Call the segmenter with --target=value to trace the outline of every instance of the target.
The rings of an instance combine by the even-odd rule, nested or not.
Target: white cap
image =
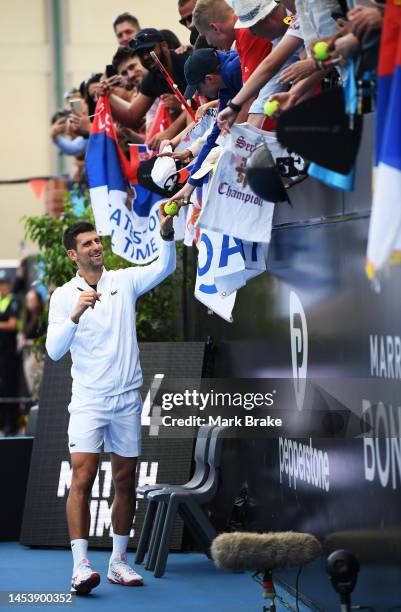
[[[279,5],[279,1],[273,0],[231,0],[230,4],[231,4],[238,19],[235,24],[235,29],[244,28],[248,28],[253,26],[271,13]]]

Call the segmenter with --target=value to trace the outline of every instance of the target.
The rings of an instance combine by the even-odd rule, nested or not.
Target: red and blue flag
[[[366,273],[370,279],[388,262],[399,260],[401,253],[401,65],[401,7],[400,0],[388,0],[386,4],[381,41],[378,74],[377,119],[375,159],[375,175],[374,194],[368,241]]]
[[[99,235],[110,235],[113,252],[134,263],[148,263],[158,256],[159,226],[157,208],[160,197],[137,184],[137,166],[146,158],[147,150],[146,145],[138,145],[130,161],[125,156],[118,143],[115,129],[112,118],[108,97],[100,97],[96,107],[94,120],[88,144],[86,158],[86,166],[91,202],[94,214],[96,227]],[[128,202],[127,182],[134,186],[135,197]]]

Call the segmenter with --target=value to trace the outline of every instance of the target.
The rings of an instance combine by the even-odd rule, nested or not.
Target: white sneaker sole
[[[75,592],[78,595],[86,595],[90,593],[92,589],[97,587],[100,583],[100,576],[97,572],[93,572],[89,578],[83,582],[78,585],[72,585],[71,592]]]
[[[132,580],[126,581],[123,579],[117,579],[115,578],[111,575],[107,575],[107,578],[110,583],[125,586],[143,586],[144,584],[143,579],[139,578],[133,578]]]

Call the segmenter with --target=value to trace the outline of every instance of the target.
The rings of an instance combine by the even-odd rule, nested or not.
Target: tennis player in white
[[[159,211],[162,242],[160,254],[157,260],[148,266],[108,271],[103,268],[103,249],[101,241],[93,226],[88,223],[77,223],[66,230],[62,240],[68,256],[79,267],[76,276],[54,292],[51,298],[46,346],[49,356],[57,361],[70,349],[72,360],[72,397],[68,408],[70,415],[68,432],[72,466],[72,480],[67,505],[67,518],[73,557],[72,589],[79,594],[87,594],[100,583],[100,575],[90,567],[87,552],[90,520],[89,501],[91,491],[98,469],[99,455],[104,442],[104,450],[111,453],[112,475],[115,493],[112,509],[113,547],[107,575],[109,581],[126,586],[143,585],[142,577],[126,562],[126,551],[135,508],[135,475],[137,458],[140,453],[142,404],[139,390],[142,383],[142,378],[136,334],[135,302],[137,298],[157,285],[176,269],[176,256],[172,217],[166,216],[161,206]]]

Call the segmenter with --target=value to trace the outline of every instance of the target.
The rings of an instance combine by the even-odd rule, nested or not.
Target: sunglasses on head
[[[189,15],[180,19],[179,22],[181,25],[186,26],[187,24],[192,22],[192,14]]]

